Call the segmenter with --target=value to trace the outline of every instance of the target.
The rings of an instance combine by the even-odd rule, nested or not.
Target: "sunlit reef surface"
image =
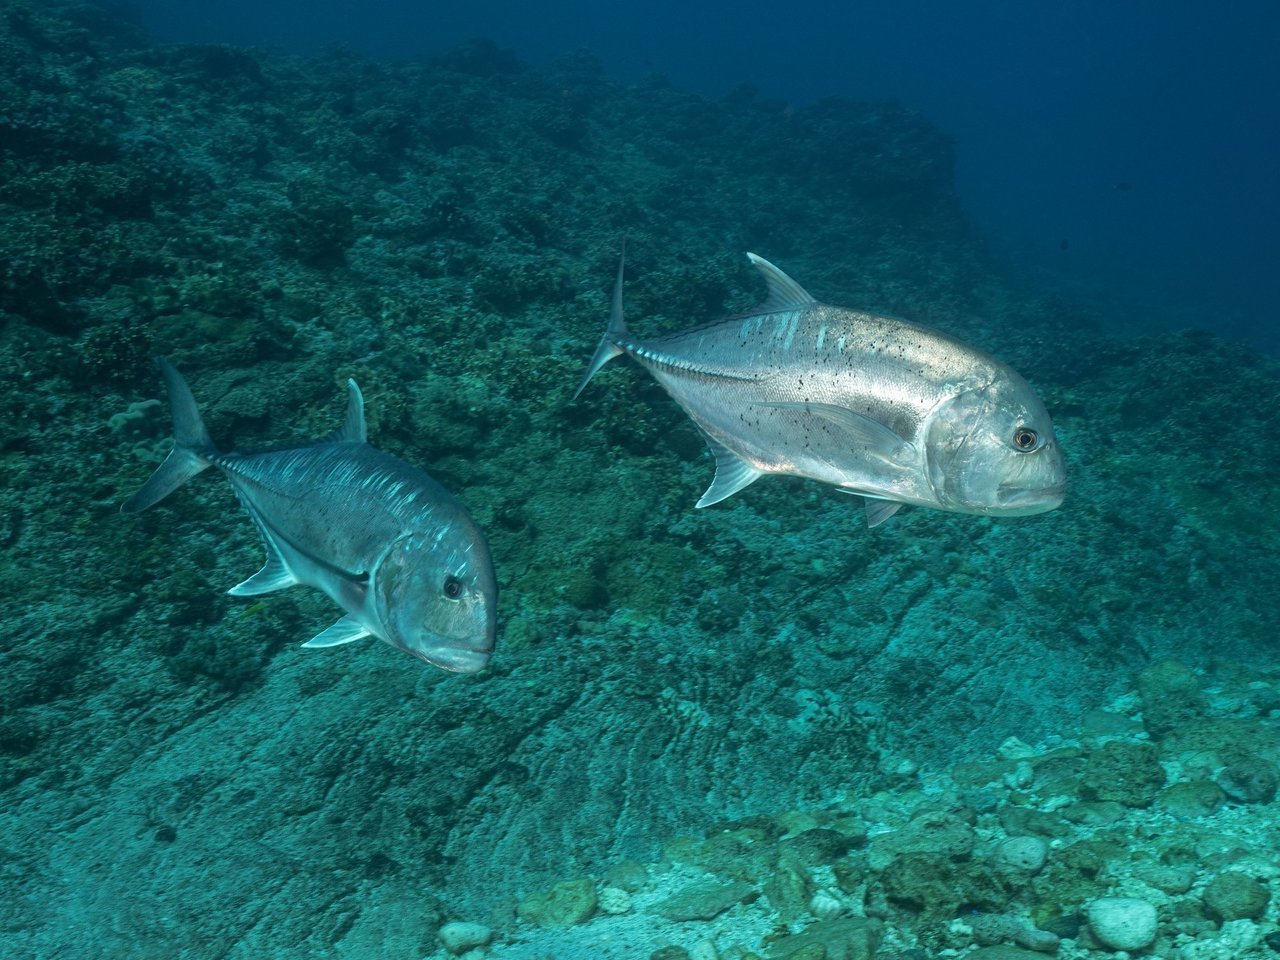
[[[664,842],[753,815],[853,804],[925,771],[989,757],[1011,735],[1033,744],[1132,688],[1137,671],[1168,656],[1197,669],[1273,665],[1280,576],[1275,423],[1280,377],[1276,362],[1200,333],[1118,339],[1126,321],[1012,285],[984,256],[951,189],[952,154],[945,135],[902,107],[834,101],[796,109],[746,90],[713,102],[653,82],[621,87],[583,55],[538,72],[481,43],[426,64],[378,65],[340,52],[304,61],[221,47],[155,47],[131,24],[78,2],[0,3],[0,405],[0,555],[6,640],[0,649],[0,941],[9,957],[376,955],[386,942],[429,953],[442,919],[477,919],[518,933],[514,904],[563,880],[602,876],[623,857],[656,862]],[[824,300],[926,321],[990,349],[1033,381],[1055,416],[1072,475],[1067,503],[1050,515],[1005,522],[911,510],[868,532],[857,500],[807,482],[768,478],[714,509],[693,510],[713,468],[689,422],[641,370],[619,362],[566,403],[604,325],[614,264],[627,239],[629,320],[639,334],[682,327],[750,306],[764,294],[742,251],[766,255]],[[346,376],[364,388],[372,438],[454,490],[489,534],[502,588],[499,649],[491,670],[470,678],[430,670],[380,643],[309,652],[295,646],[337,617],[329,601],[301,589],[251,602],[224,595],[262,562],[256,535],[222,480],[206,476],[137,519],[115,512],[168,448],[169,422],[151,355],[169,355],[189,377],[215,438],[228,448],[310,439],[338,426]],[[892,900],[884,922],[902,931],[950,919]]]

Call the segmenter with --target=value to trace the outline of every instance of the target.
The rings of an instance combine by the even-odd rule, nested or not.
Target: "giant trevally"
[[[478,671],[488,663],[495,645],[497,586],[486,539],[459,502],[425,472],[368,444],[362,395],[354,380],[347,380],[348,403],[344,425],[329,439],[307,445],[259,452],[223,453],[214,448],[190,389],[176,369],[162,359],[157,362],[167,383],[175,434],[174,448],[145,485],[120,507],[125,514],[143,511],[210,466],[221,468],[258,529],[268,557],[261,570],[228,591],[235,596],[255,596],[301,583],[320,589],[340,605],[347,614],[302,646],[315,648],[340,645],[372,635],[428,663],[463,674]]]
[[[625,352],[642,364],[694,421],[716,461],[715,479],[696,505],[703,508],[727,498],[769,472],[808,477],[865,497],[867,524],[882,524],[906,503],[971,514],[1018,516],[1042,513],[1060,505],[1067,482],[1064,461],[1046,408],[1028,383],[1006,364],[941,332],[900,320],[822,304],[774,265],[752,253],[747,256],[767,282],[768,298],[751,312],[665,336],[639,340],[627,331],[622,310],[623,264],[619,264],[608,327],[574,397],[607,361]]]

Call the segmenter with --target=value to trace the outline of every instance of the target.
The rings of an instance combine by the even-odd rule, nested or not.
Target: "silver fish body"
[[[1062,502],[1066,481],[1065,467],[1048,412],[1030,386],[1006,364],[945,334],[912,323],[819,303],[774,265],[748,253],[768,284],[769,296],[756,311],[666,336],[640,340],[629,333],[622,317],[620,264],[609,326],[578,391],[610,358],[626,353],[643,365],[695,422],[716,460],[716,478],[697,505],[710,506],[770,473],[808,477],[866,497],[867,522],[875,527],[907,503],[969,514],[1028,515],[1052,510]]]
[[[260,571],[228,591],[236,596],[255,596],[301,583],[320,589],[338,603],[346,615],[303,646],[327,648],[373,635],[426,662],[455,672],[475,672],[487,665],[495,646],[497,585],[486,540],[461,504],[423,471],[367,443],[362,396],[354,381],[348,381],[347,421],[333,438],[305,446],[246,454],[217,452],[205,430],[189,388],[175,369],[161,359],[175,424],[175,448],[154,475],[121,509],[128,514],[146,509],[210,465],[222,469],[261,535],[268,559]]]

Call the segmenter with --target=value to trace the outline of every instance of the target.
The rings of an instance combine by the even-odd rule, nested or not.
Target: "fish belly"
[[[654,376],[706,435],[761,472],[806,477],[854,492],[899,499],[909,496],[915,501],[924,470],[913,470],[911,463],[887,462],[883,457],[871,455],[840,423],[792,405],[820,396],[824,403],[843,401],[826,390],[800,396],[769,378],[758,381],[727,380],[684,372],[654,369]]]

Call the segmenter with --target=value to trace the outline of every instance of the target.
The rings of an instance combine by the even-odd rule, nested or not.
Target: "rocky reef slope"
[[[289,945],[316,954],[419,931],[428,949],[439,918],[511,901],[618,856],[654,857],[665,838],[762,811],[828,806],[834,796],[876,791],[907,769],[986,755],[1013,733],[1030,742],[1120,692],[1151,659],[1256,661],[1272,655],[1277,608],[1277,454],[1264,420],[1280,401],[1276,363],[1199,334],[1108,340],[1105,318],[1001,282],[971,236],[951,188],[951,149],[944,135],[901,106],[832,101],[798,109],[745,90],[713,102],[652,82],[622,87],[582,55],[537,72],[481,42],[429,63],[380,65],[341,52],[303,61],[217,46],[157,46],[111,8],[62,0],[0,3],[0,558],[7,639],[0,653],[0,841],[4,848],[0,933],[16,955],[250,956]],[[567,402],[603,325],[618,246],[628,241],[628,312],[637,331],[675,329],[750,305],[763,295],[741,251],[765,254],[825,300],[912,317],[977,342],[1010,361],[1040,388],[1059,425],[1073,477],[1067,505],[1047,516],[1003,523],[912,510],[868,532],[852,499],[807,483],[771,478],[706,512],[691,508],[713,473],[698,437],[658,386],[620,364]],[[502,586],[500,648],[491,671],[464,679],[429,670],[382,645],[311,652],[295,647],[334,618],[328,602],[300,590],[245,603],[224,593],[261,564],[255,535],[223,481],[206,476],[141,518],[115,512],[167,449],[169,425],[152,355],[167,354],[188,374],[215,438],[229,448],[302,440],[334,429],[346,376],[364,387],[374,441],[429,471],[462,498],[489,533]]]

